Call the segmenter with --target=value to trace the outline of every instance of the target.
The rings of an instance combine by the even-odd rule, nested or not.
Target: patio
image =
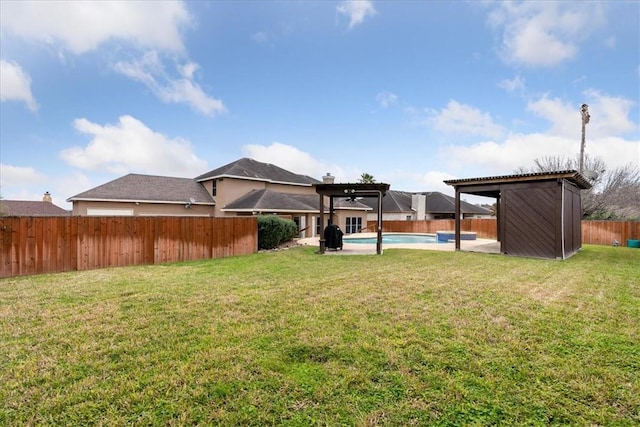
[[[455,251],[455,242],[451,241],[447,243],[397,243],[391,244],[383,242],[382,249],[390,249],[394,248],[449,251]],[[490,253],[500,253],[500,245],[498,241],[490,239],[479,239],[475,240],[468,240],[461,241],[461,250],[464,251]],[[348,243],[343,243],[343,250],[335,250],[327,249],[324,254],[327,255],[376,255],[376,244]],[[319,248],[319,237],[305,238],[297,240],[300,245],[315,246]],[[357,236],[366,237],[376,237],[376,233],[361,233]]]

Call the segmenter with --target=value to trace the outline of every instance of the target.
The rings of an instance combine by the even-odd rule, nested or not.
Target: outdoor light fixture
[[[357,198],[353,193],[357,192],[356,191],[355,189],[346,189],[343,191],[347,194],[352,194],[349,196],[349,200],[352,202],[355,202]]]

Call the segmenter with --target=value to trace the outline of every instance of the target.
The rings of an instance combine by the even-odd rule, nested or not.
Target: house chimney
[[[52,203],[52,199],[51,194],[47,191],[46,193],[45,191],[43,198],[43,202],[45,202]]]
[[[326,184],[333,184],[334,182],[335,177],[333,176],[329,173],[326,174],[326,175],[322,177],[323,183]]]

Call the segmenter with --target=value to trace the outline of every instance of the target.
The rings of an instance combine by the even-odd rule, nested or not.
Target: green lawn
[[[0,425],[187,425],[484,425],[639,425],[640,415],[640,249],[589,246],[567,261],[538,260],[482,254],[390,249],[381,256],[319,256],[309,247],[210,261],[89,271],[0,280]]]

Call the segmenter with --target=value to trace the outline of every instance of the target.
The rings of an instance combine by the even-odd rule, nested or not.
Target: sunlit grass
[[[640,422],[640,250],[589,246],[567,261],[536,260],[483,254],[401,250],[386,250],[383,256],[319,256],[307,247],[242,257],[168,265],[124,268],[0,280],[0,425],[28,424],[39,425],[172,425],[195,424],[244,425],[470,425],[512,424],[635,425]]]

